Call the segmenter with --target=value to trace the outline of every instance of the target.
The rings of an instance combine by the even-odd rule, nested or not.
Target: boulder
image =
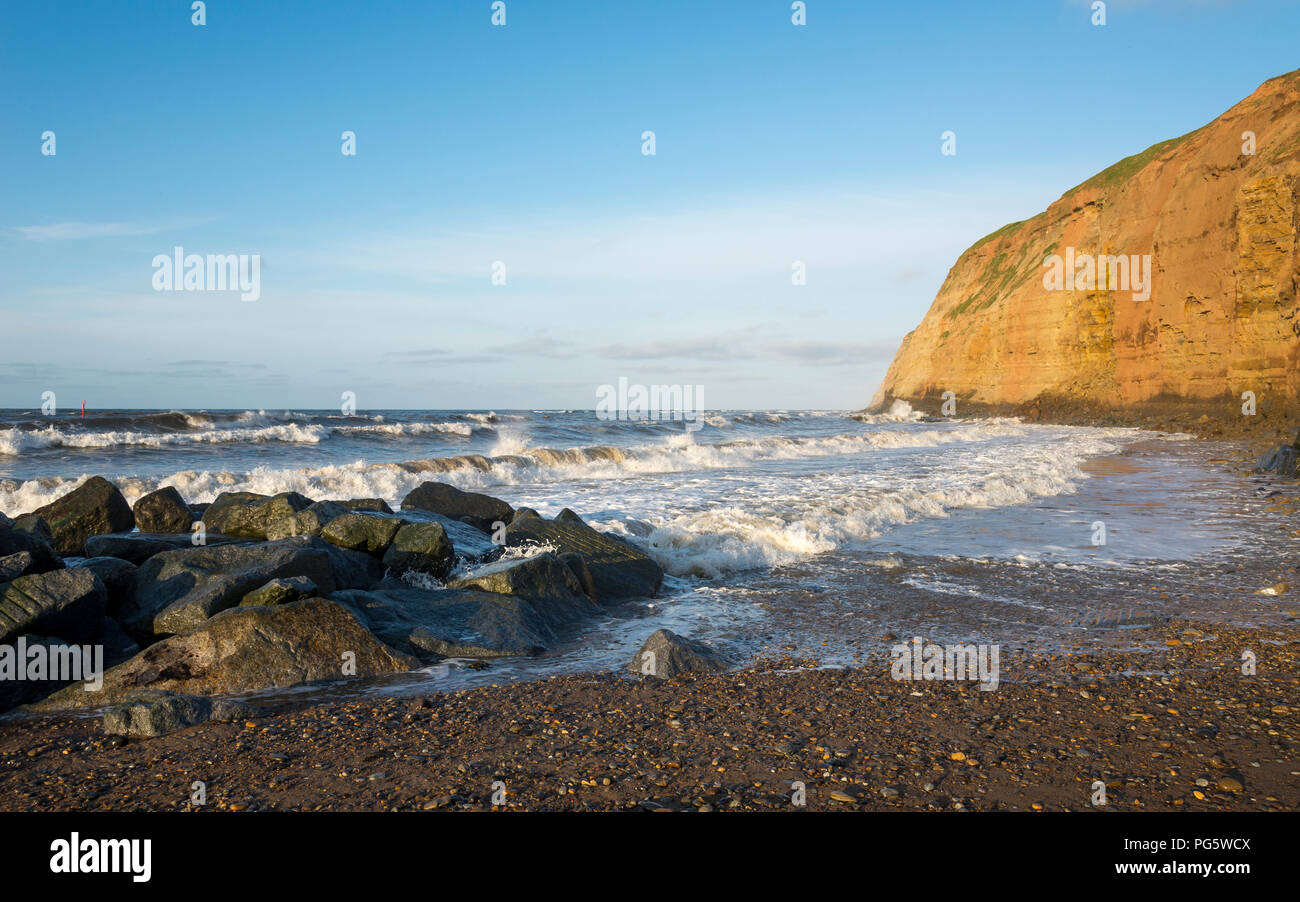
[[[5,529],[12,528],[13,520],[1,511],[0,513],[0,529]]]
[[[72,491],[32,513],[45,519],[52,533],[54,550],[62,554],[81,555],[90,536],[131,530],[134,526],[134,518],[130,507],[117,487],[103,478],[96,476],[89,479]]]
[[[660,588],[664,571],[653,559],[626,541],[593,529],[580,521],[546,520],[540,517],[515,518],[505,530],[505,543],[510,547],[537,545],[549,546],[559,553],[574,553],[581,556],[589,570],[597,601],[602,605],[629,598],[651,596]]]
[[[342,500],[335,503],[350,511],[369,511],[390,514],[395,513],[385,500],[377,498]]]
[[[337,546],[351,550],[365,552],[382,557],[402,525],[401,521],[393,517],[378,514],[349,512],[331,520],[321,531],[321,538]]]
[[[455,556],[453,546],[441,523],[403,523],[396,532],[382,559],[383,565],[395,574],[413,571],[430,574],[442,579],[450,570]]]
[[[402,509],[416,509],[429,511],[470,524],[484,532],[491,533],[495,522],[510,523],[514,515],[514,509],[505,502],[487,495],[463,491],[449,484],[434,482],[424,482],[405,497],[401,505]]]
[[[118,557],[104,556],[87,558],[77,565],[76,569],[84,568],[92,571],[104,585],[107,593],[106,600],[106,613],[113,618],[134,593],[137,566]]]
[[[130,634],[146,640],[159,636],[188,632],[197,628],[216,613],[238,605],[247,594],[278,577],[308,576],[324,593],[335,589],[331,559],[325,549],[302,543],[320,540],[304,538],[254,545],[215,545],[165,552],[152,557],[138,569],[134,594],[120,612],[120,620]]]
[[[553,554],[545,553],[526,558],[505,560],[484,566],[465,575],[448,581],[448,587],[455,589],[474,589],[501,594],[537,599],[566,599],[576,597],[588,598],[579,579],[570,567]]]
[[[264,606],[279,605],[317,596],[320,592],[317,586],[309,577],[302,576],[287,578],[278,578],[270,581],[258,589],[245,595],[239,605],[245,606],[259,605]]]
[[[1286,477],[1295,477],[1300,474],[1300,450],[1294,445],[1277,445],[1266,452],[1259,460],[1256,468],[1257,472],[1271,472]]]
[[[222,492],[201,511],[197,510],[200,505],[192,505],[191,508],[203,523],[207,533],[226,533],[225,526],[244,508],[256,502],[267,500],[267,495],[250,492]]]
[[[188,533],[194,521],[194,517],[178,490],[170,485],[145,495],[135,502],[133,509],[136,526],[141,532],[152,533]]]
[[[261,713],[255,707],[238,702],[221,699],[212,699],[157,690],[139,690],[129,694],[105,712],[103,726],[106,734],[136,737],[156,737],[206,722],[242,722]]]
[[[456,558],[467,563],[483,563],[496,559],[504,551],[504,547],[493,543],[490,537],[472,525],[432,512],[415,509],[404,509],[397,517],[404,523],[437,523],[442,527],[452,545]]]
[[[566,634],[601,611],[591,600],[579,596],[543,601],[476,591],[413,588],[394,580],[387,580],[371,591],[338,591],[331,597],[355,612],[374,634],[391,646],[427,660],[439,656],[487,658],[541,653],[559,643]]]
[[[31,552],[23,550],[0,558],[0,583],[8,582],[20,576],[36,572],[35,560]]]
[[[636,674],[664,679],[669,679],[681,673],[691,671],[721,671],[728,667],[721,655],[708,645],[681,636],[665,629],[660,629],[653,633],[642,646],[629,666],[630,670]]]
[[[315,502],[306,508],[291,515],[269,522],[266,529],[266,539],[272,541],[292,536],[318,536],[329,522],[349,512],[348,508],[339,503],[331,501]]]
[[[7,558],[18,553],[27,553],[31,559],[29,572],[43,573],[64,568],[64,564],[49,543],[39,537],[18,529],[0,527],[0,557]]]
[[[281,530],[273,525],[310,507],[315,502],[296,492],[284,492],[269,497],[248,493],[222,493],[204,513],[203,520],[207,531],[245,538],[264,540],[268,538],[268,529]]]
[[[88,557],[116,557],[140,566],[155,555],[168,551],[202,547],[194,544],[194,533],[128,533],[122,534],[94,536],[87,540],[85,552]],[[205,535],[205,545],[240,543],[239,539],[218,534]]]
[[[155,689],[194,695],[231,694],[294,686],[318,681],[375,677],[416,668],[419,662],[382,644],[342,605],[318,598],[270,607],[239,607],[219,613],[192,632],[161,640],[124,663],[106,671],[100,692],[85,692],[76,686],[66,687],[33,707],[39,711],[92,707],[117,703],[138,689]]]
[[[21,576],[0,588],[0,643],[7,643],[21,634],[32,633],[48,636],[58,636],[72,643],[88,643],[97,635],[107,604],[107,589],[91,569],[77,568]]]
[[[51,529],[47,521],[42,517],[35,514],[23,514],[13,522],[12,529],[29,534],[52,546],[54,541]]]
[[[106,616],[101,622],[100,632],[91,644],[103,647],[103,666],[112,667],[129,659],[141,651],[139,645],[132,640],[115,620]]]
[[[593,577],[585,561],[581,555],[573,552],[566,552],[558,555],[558,559],[564,563],[573,573],[578,580],[584,594],[592,600],[597,602],[598,598]]]

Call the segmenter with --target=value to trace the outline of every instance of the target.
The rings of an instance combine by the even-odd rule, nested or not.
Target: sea
[[[374,410],[352,414],[315,410],[100,410],[48,416],[38,411],[0,410],[0,510],[14,517],[53,500],[92,474],[110,478],[131,502],[156,488],[174,485],[189,502],[209,502],[223,491],[299,492],[314,499],[383,498],[394,507],[423,480],[443,481],[552,516],[569,507],[594,527],[626,537],[656,559],[668,573],[660,596],[611,608],[587,629],[539,657],[497,661],[480,670],[454,661],[403,679],[400,689],[456,688],[571,672],[625,669],[646,635],[661,627],[717,645],[737,664],[782,657],[828,667],[862,666],[892,641],[998,644],[1006,650],[1087,648],[1105,644],[1142,646],[1152,626],[1173,618],[1248,625],[1294,618],[1285,597],[1258,592],[1291,577],[1296,524],[1284,505],[1296,490],[1250,475],[1240,447],[1140,429],[1035,425],[1011,418],[958,419],[927,416],[898,401],[885,414],[824,410],[718,410],[696,419],[603,419],[591,410]]]

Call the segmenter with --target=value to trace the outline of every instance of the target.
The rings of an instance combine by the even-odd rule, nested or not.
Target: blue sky
[[[35,408],[50,389],[63,407],[332,408],[351,390],[360,409],[593,407],[598,386],[626,377],[633,383],[702,385],[706,407],[860,408],[868,401],[901,337],[921,319],[957,255],[983,234],[1039,211],[1070,187],[1125,156],[1203,125],[1272,77],[1299,66],[1300,3],[1111,0],[1104,28],[1091,25],[1090,3],[1065,0],[889,3],[807,0],[807,26],[793,27],[789,2],[554,2],[507,0],[507,26],[492,27],[490,2],[208,2],[206,26],[192,26],[189,1],[6,3],[0,13],[0,272],[0,406]],[[244,304],[234,292],[155,292],[152,259],[180,245],[189,253],[261,255],[261,299]],[[957,155],[939,153],[944,130],[957,133]],[[791,285],[792,262],[806,263],[807,285]],[[356,156],[340,153],[344,130],[356,132]],[[656,155],[641,154],[644,130],[656,132]],[[55,131],[57,154],[41,155],[44,131]],[[491,284],[493,262],[506,264],[506,285]]]

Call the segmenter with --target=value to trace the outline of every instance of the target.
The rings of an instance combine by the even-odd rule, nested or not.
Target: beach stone
[[[115,616],[122,606],[132,595],[134,591],[137,567],[128,561],[115,557],[105,556],[87,558],[79,563],[75,569],[85,568],[93,572],[104,585],[107,593],[106,602],[106,612],[110,617]]]
[[[131,508],[117,487],[101,477],[95,476],[87,480],[75,489],[49,504],[37,509],[34,514],[45,519],[52,533],[54,550],[61,554],[79,555],[83,553],[86,541],[92,535],[130,531],[135,525]]]
[[[0,557],[7,558],[15,554],[26,553],[31,559],[28,572],[41,573],[64,568],[64,563],[55,552],[51,544],[43,539],[24,531],[11,528],[0,527]]]
[[[1232,776],[1223,776],[1217,782],[1217,787],[1224,791],[1237,793],[1244,791],[1244,785],[1240,780]]]
[[[154,556],[138,569],[135,592],[120,612],[121,623],[133,636],[145,638],[188,632],[199,627],[214,614],[239,604],[244,596],[275,578],[306,576],[326,593],[335,589],[334,573],[329,554],[323,548],[302,543],[321,541],[307,537],[254,545],[213,545],[165,552]]]
[[[348,508],[341,503],[330,501],[317,502],[302,510],[285,517],[280,518],[268,523],[266,527],[266,539],[272,541],[298,535],[319,536],[326,525],[331,521],[349,512]]]
[[[12,528],[13,520],[3,512],[0,512],[0,529],[5,529]]]
[[[273,605],[286,604],[306,598],[314,597],[320,593],[315,582],[304,576],[286,578],[278,578],[270,581],[261,587],[245,595],[239,605]]]
[[[681,673],[695,671],[721,671],[726,669],[727,664],[718,652],[706,644],[684,637],[665,629],[656,631],[647,639],[630,664],[629,669],[638,675],[669,679]]]
[[[136,526],[142,533],[188,533],[194,521],[193,515],[177,489],[171,486],[167,486],[145,495],[136,501],[133,510]]]
[[[86,541],[86,555],[90,557],[113,557],[128,561],[139,566],[150,558],[163,552],[198,547],[194,543],[192,533],[127,533],[93,536]],[[213,545],[237,543],[243,541],[234,537],[217,534],[210,534],[205,537],[205,545]]]
[[[351,550],[362,551],[378,556],[382,556],[403,524],[394,517],[363,513],[348,512],[330,521],[321,532],[321,538],[337,546]]]
[[[465,590],[412,588],[396,580],[388,580],[372,591],[336,591],[331,598],[347,606],[384,642],[402,651],[424,658],[443,656],[484,658],[539,654],[558,644],[573,628],[600,612],[588,598],[577,596],[545,602],[494,593]]]
[[[505,560],[487,565],[469,574],[449,581],[448,588],[476,589],[495,593],[543,600],[572,598],[576,596],[587,597],[579,580],[571,568],[553,554],[545,553],[528,558]]]
[[[395,574],[413,571],[431,574],[442,578],[451,568],[454,558],[454,548],[443,526],[438,523],[406,523],[400,525],[382,559],[383,564]]]
[[[606,604],[630,598],[651,596],[660,588],[664,574],[662,568],[646,554],[627,542],[596,530],[580,522],[552,520],[528,517],[515,519],[505,530],[505,543],[509,548],[535,544],[549,547],[559,553],[574,553],[582,556],[590,573],[598,602]]]
[[[103,725],[106,734],[139,737],[157,737],[206,722],[239,722],[259,715],[258,710],[250,705],[222,699],[212,699],[157,690],[137,690],[105,711]]]
[[[269,607],[240,607],[220,612],[192,632],[162,640],[105,673],[102,690],[88,693],[75,686],[64,688],[33,707],[40,711],[100,706],[117,702],[139,689],[155,689],[194,695],[234,694],[273,688],[285,688],[318,681],[374,677],[413,669],[419,665],[413,657],[396,652],[375,638],[346,607],[330,601],[318,598]],[[343,669],[346,661],[354,662],[356,674],[344,675]]]
[[[27,633],[60,637],[74,643],[89,643],[98,632],[107,604],[107,589],[91,569],[79,567],[22,576],[0,587],[0,643],[9,643],[18,636]]]
[[[484,494],[463,491],[446,483],[434,482],[424,482],[405,497],[401,505],[402,509],[417,509],[430,511],[457,520],[469,523],[484,532],[491,533],[495,522],[510,523],[514,515],[514,510],[508,503]]]

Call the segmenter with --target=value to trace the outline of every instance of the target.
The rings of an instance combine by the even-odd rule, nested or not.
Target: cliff
[[[1061,409],[1098,411],[1171,410],[1240,416],[1242,392],[1254,392],[1260,413],[1294,415],[1300,395],[1300,322],[1296,309],[1300,252],[1296,239],[1300,204],[1300,72],[1274,78],[1208,125],[1128,157],[1069,191],[1037,217],[1006,226],[972,245],[952,267],[924,320],[904,340],[870,406],[876,410],[899,398],[937,414],[943,392],[954,392],[960,413],[994,407],[1040,415]],[[1246,132],[1254,133],[1254,154],[1244,151]],[[1144,263],[1151,267],[1147,286],[1139,283]],[[1090,282],[1087,263],[1100,259]]]

